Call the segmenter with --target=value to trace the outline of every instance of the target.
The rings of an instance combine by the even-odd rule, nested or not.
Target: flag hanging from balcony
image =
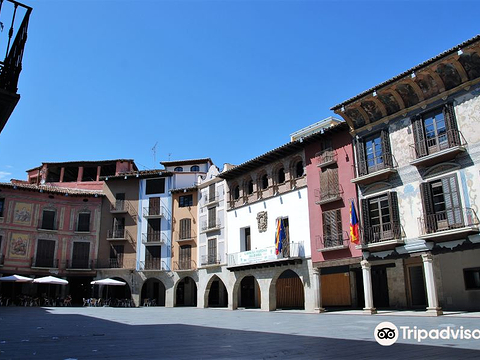
[[[359,225],[355,207],[353,199],[351,202],[350,211],[350,234],[351,242],[354,243],[358,243],[359,241]]]
[[[275,242],[275,251],[276,255],[280,254],[282,250],[282,246],[283,242],[286,237],[285,235],[285,231],[283,223],[283,220],[280,218],[277,219]]]

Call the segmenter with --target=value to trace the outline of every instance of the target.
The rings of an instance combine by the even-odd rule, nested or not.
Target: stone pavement
[[[480,340],[425,340],[419,344],[416,340],[400,339],[394,345],[387,347],[377,344],[372,336],[375,328],[381,321],[390,321],[398,327],[406,326],[430,329],[450,327],[456,329],[480,329],[479,314],[450,314],[440,317],[415,316],[414,312],[383,312],[379,315],[364,315],[357,312],[344,312],[321,314],[288,311],[268,312],[244,310],[233,311],[221,309],[169,308],[156,307],[144,308],[45,308],[0,307],[0,359],[79,359],[268,359],[277,358],[300,359],[335,359],[352,358],[356,359],[377,358],[401,359],[417,357],[428,359],[480,359]]]

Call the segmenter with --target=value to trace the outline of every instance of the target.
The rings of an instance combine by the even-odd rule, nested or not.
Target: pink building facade
[[[353,201],[357,210],[356,193],[356,187],[351,181],[354,161],[351,136],[345,123],[341,123],[323,131],[322,135],[318,134],[318,141],[307,143],[305,147],[306,168],[307,178],[310,233],[313,267],[318,269],[320,275],[322,307],[363,307],[363,289],[360,263],[362,254],[361,250],[356,248],[357,244],[352,242],[350,236],[350,205]]]

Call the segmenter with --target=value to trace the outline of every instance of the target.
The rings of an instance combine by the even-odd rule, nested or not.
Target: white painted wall
[[[275,245],[276,219],[279,217],[288,217],[289,221],[289,233],[291,242],[303,242],[304,248],[304,256],[308,258],[311,254],[309,224],[307,187],[279,195],[269,199],[228,211],[227,216],[228,227],[227,232],[227,245],[229,254],[236,253],[241,251],[241,228],[250,227],[251,235],[251,246],[252,250],[270,247]],[[267,231],[262,233],[259,232],[256,218],[258,213],[262,211],[267,211]]]

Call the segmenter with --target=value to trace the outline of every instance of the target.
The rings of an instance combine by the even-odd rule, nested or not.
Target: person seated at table
[[[67,296],[64,301],[64,306],[71,306],[71,303],[72,299],[71,295],[67,295]]]

